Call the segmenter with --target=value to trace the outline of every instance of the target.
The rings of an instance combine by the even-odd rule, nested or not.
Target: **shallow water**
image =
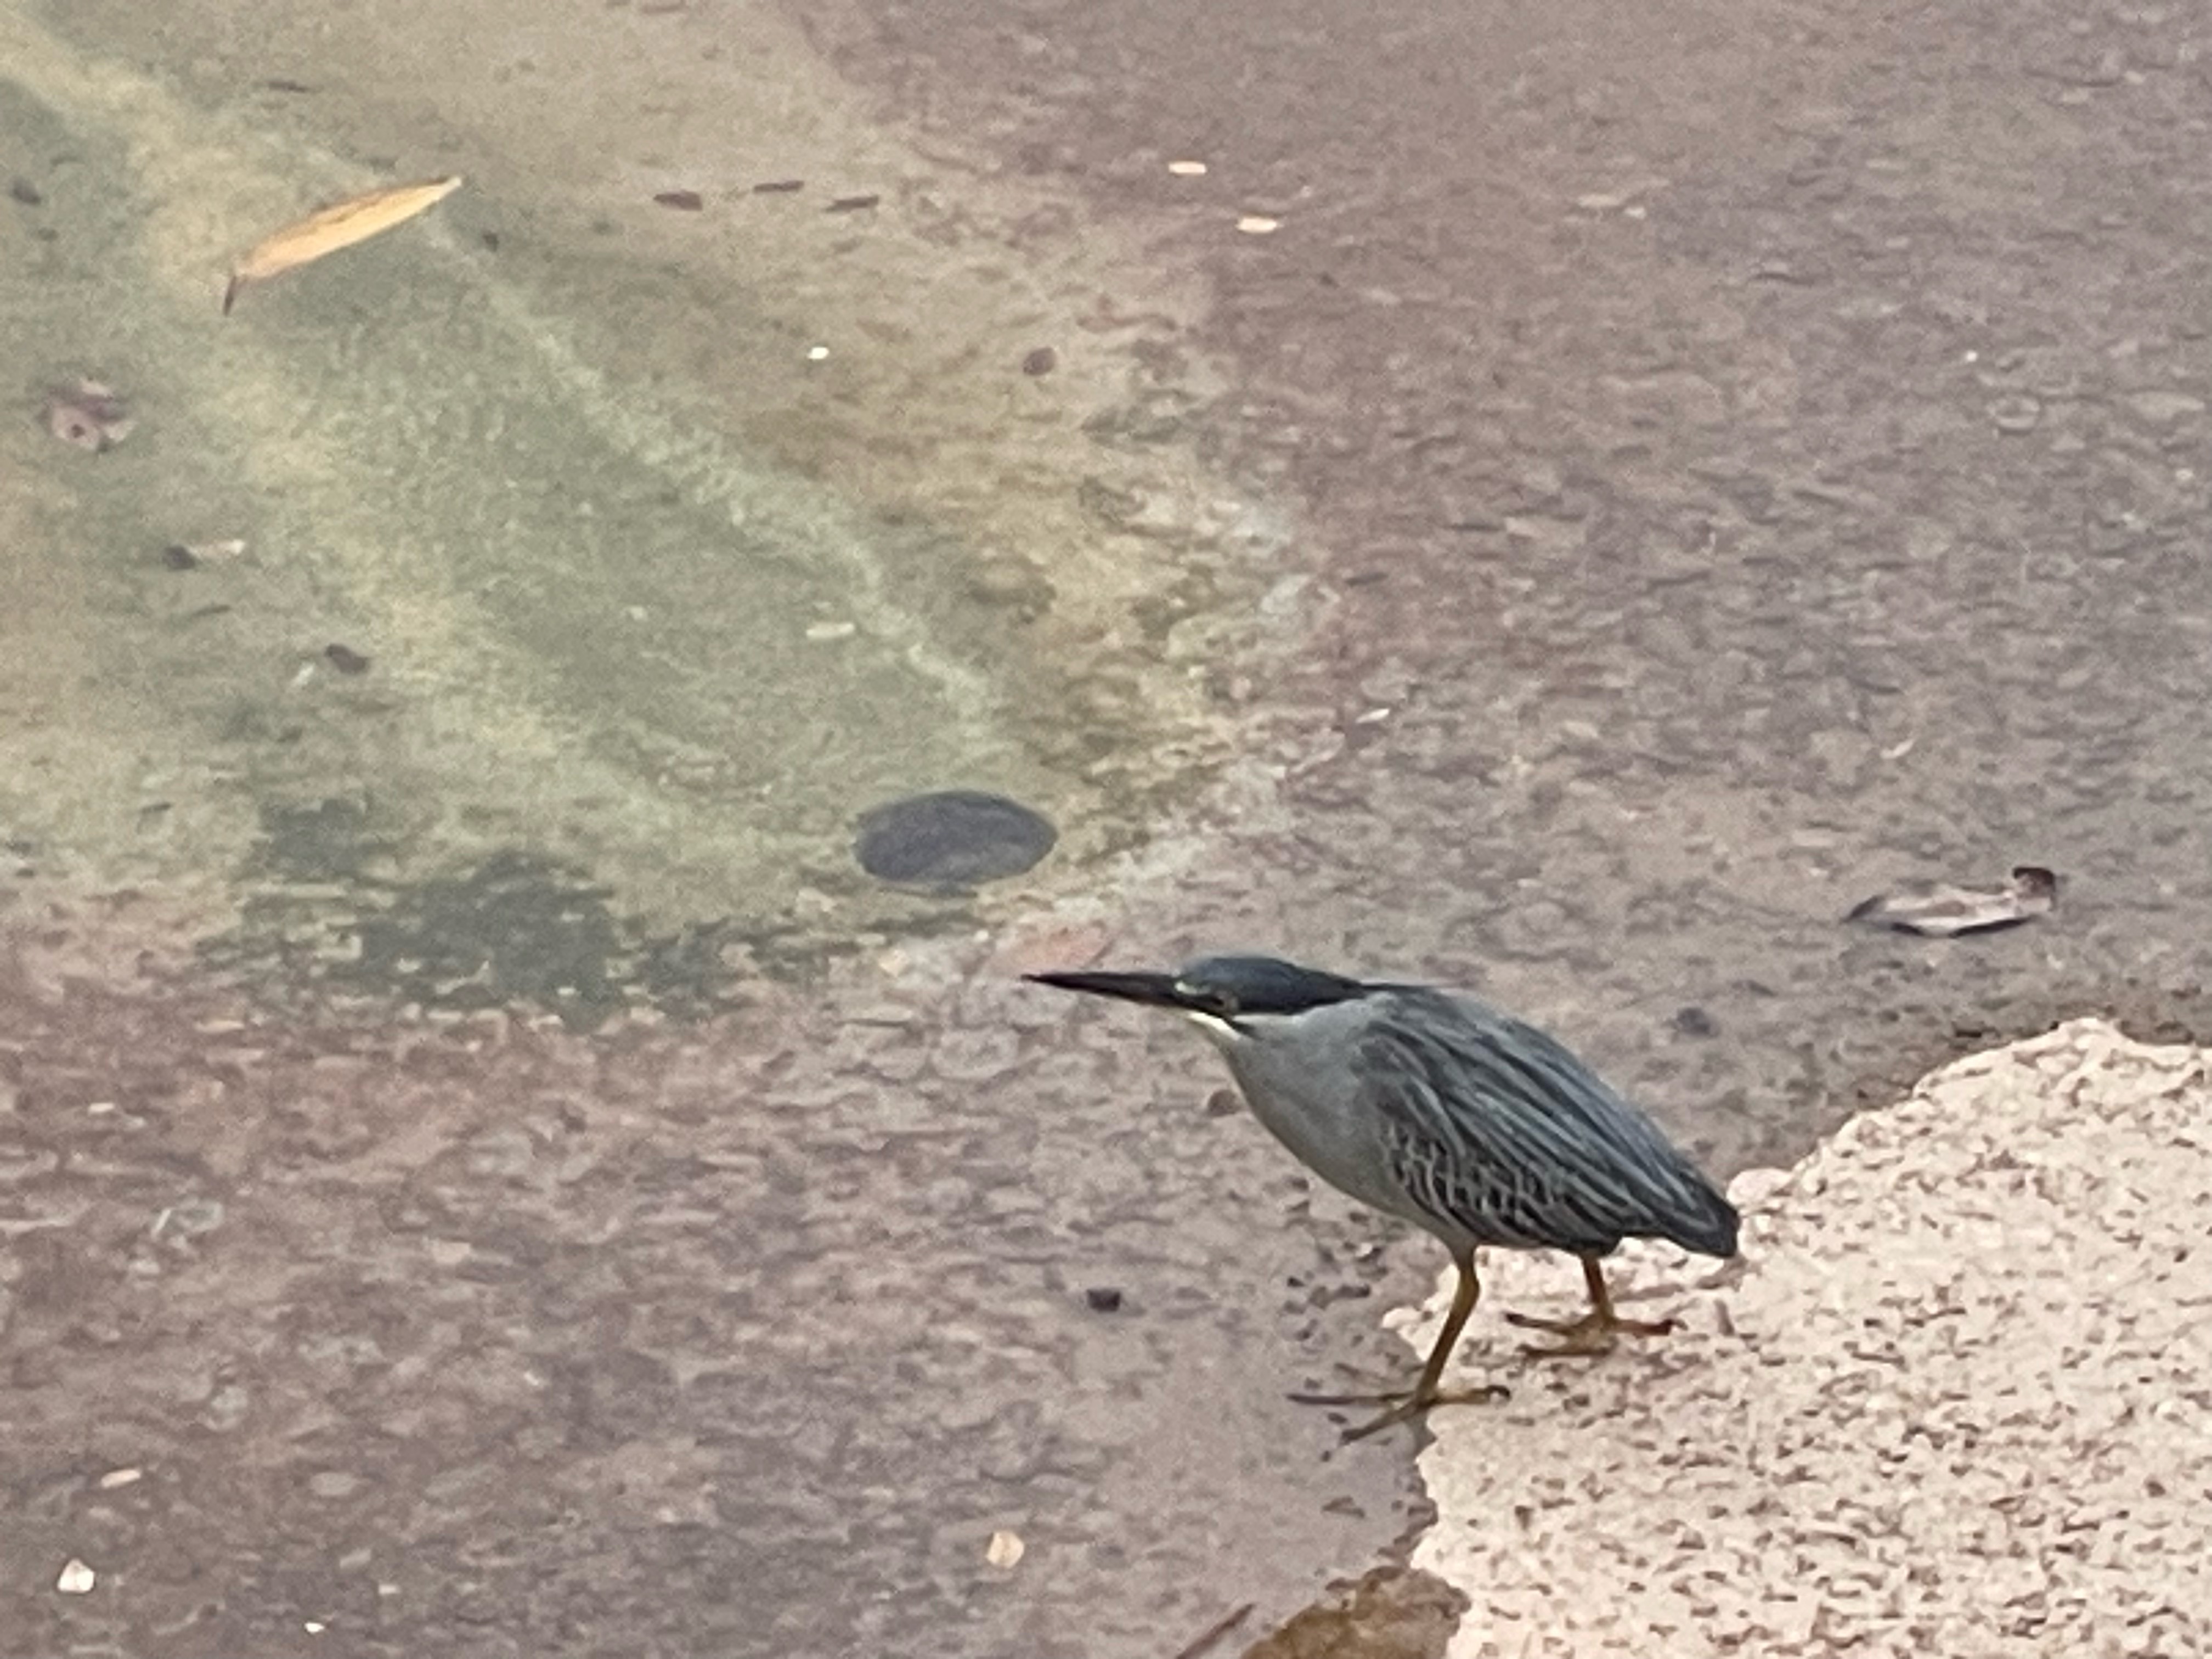
[[[1189,304],[1115,240],[1022,190],[907,151],[828,106],[793,130],[788,80],[770,108],[719,104],[708,143],[676,143],[666,166],[711,198],[696,216],[658,206],[636,169],[565,155],[608,83],[647,69],[653,21],[611,11],[560,39],[503,35],[481,7],[465,23],[427,15],[368,63],[337,26],[301,16],[153,74],[129,68],[178,23],[127,10],[73,15],[67,36],[18,11],[2,23],[13,75],[0,113],[42,201],[12,212],[0,315],[38,383],[112,382],[138,422],[122,446],[93,456],[11,427],[10,588],[0,622],[0,817],[41,876],[97,886],[153,882],[188,899],[227,963],[366,965],[361,926],[442,885],[449,927],[494,927],[453,892],[504,859],[538,870],[549,903],[591,892],[633,950],[715,927],[725,954],[813,955],[947,919],[944,902],[886,892],[854,867],[853,822],[871,805],[931,787],[990,787],[1037,805],[1066,832],[1045,884],[1139,838],[1149,817],[1199,787],[1228,751],[1231,724],[1190,671],[1232,635],[1267,579],[1267,516],[1205,473],[1188,416],[1210,393],[1201,368],[1150,349]],[[245,293],[228,319],[214,303],[227,258],[319,200],[451,167],[471,182],[424,220]],[[458,59],[528,78],[562,54],[640,58],[568,82],[573,111],[508,90],[462,96],[391,157],[348,152]],[[865,184],[878,206],[825,212],[833,197]],[[801,191],[751,192],[768,173],[807,175]],[[190,571],[157,556],[176,543],[204,552]],[[778,86],[775,65],[753,58],[745,87]],[[1040,344],[1056,356],[1048,377],[1024,372]]]

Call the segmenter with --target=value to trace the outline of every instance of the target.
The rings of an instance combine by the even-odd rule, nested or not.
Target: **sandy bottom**
[[[1417,1559],[1473,1599],[1450,1651],[1455,1659],[1528,1656],[1759,1654],[2170,1656],[2212,1652],[2212,1094],[2205,1049],[2136,1044],[2103,1022],[2084,1021],[1938,1071],[1896,1108],[1861,1116],[1791,1171],[1747,1171],[1733,1188],[1747,1216],[1743,1260],[1724,1268],[1656,1247],[1624,1254],[1617,1272],[1635,1310],[1679,1315],[1676,1334],[1601,1361],[1535,1367],[1516,1358],[1494,1310],[1571,1310],[1577,1276],[1558,1258],[1498,1258],[1467,1358],[1514,1389],[1509,1403],[1441,1413],[1423,1467],[1441,1517]],[[1426,1344],[1442,1300],[1406,1322],[1408,1340]]]

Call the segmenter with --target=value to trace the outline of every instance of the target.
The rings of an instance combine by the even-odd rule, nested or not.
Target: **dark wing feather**
[[[1710,1181],[1645,1118],[1553,1037],[1492,1009],[1425,989],[1407,987],[1376,998],[1376,1018],[1363,1040],[1360,1072],[1367,1104],[1380,1122],[1394,1173],[1419,1205],[1484,1243],[1604,1255],[1626,1237],[1664,1237],[1692,1250],[1724,1257],[1735,1252],[1737,1213]]]

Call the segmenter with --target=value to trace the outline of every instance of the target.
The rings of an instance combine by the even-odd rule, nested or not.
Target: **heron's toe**
[[[1369,1422],[1345,1431],[1341,1438],[1347,1444],[1367,1437],[1382,1431],[1425,1416],[1429,1411],[1443,1406],[1498,1403],[1510,1398],[1510,1390],[1501,1384],[1481,1384],[1457,1389],[1441,1390],[1426,1398],[1407,1397]]]
[[[1562,1339],[1557,1346],[1523,1346],[1522,1353],[1532,1358],[1551,1358],[1599,1356],[1613,1351],[1620,1335],[1656,1336],[1667,1334],[1676,1328],[1674,1320],[1647,1321],[1628,1320],[1609,1314],[1589,1313],[1573,1320],[1547,1320],[1507,1312],[1505,1318],[1516,1327],[1546,1331]]]
[[[1330,1394],[1307,1392],[1292,1392],[1285,1396],[1292,1402],[1303,1405],[1322,1407],[1389,1404],[1412,1401],[1414,1391],[1409,1388],[1393,1390]]]

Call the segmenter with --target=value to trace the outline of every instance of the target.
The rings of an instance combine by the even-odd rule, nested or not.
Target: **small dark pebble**
[[[839,198],[830,202],[824,211],[833,213],[842,213],[872,208],[878,205],[881,200],[880,194],[866,194]]]
[[[33,183],[26,178],[17,177],[11,179],[9,188],[9,196],[18,204],[27,206],[37,206],[42,204],[44,198],[42,193]]]
[[[704,204],[703,199],[698,191],[686,190],[657,192],[653,198],[655,203],[667,208],[681,211],[694,212],[702,210]]]
[[[58,408],[50,411],[49,421],[50,429],[64,442],[96,453],[108,447],[97,423],[78,410],[67,408]]]
[[[1104,1286],[1093,1286],[1085,1289],[1085,1298],[1088,1308],[1092,1311],[1101,1313],[1113,1313],[1120,1310],[1123,1304],[1123,1292],[1118,1288]]]
[[[487,230],[480,233],[479,240],[482,246],[489,252],[496,252],[500,247],[500,234],[495,231]]]
[[[371,665],[371,659],[341,644],[333,642],[325,647],[325,656],[341,674],[357,675],[367,672]]]
[[[1694,1006],[1686,1006],[1676,1011],[1670,1022],[1674,1029],[1681,1035],[1707,1039],[1718,1034],[1718,1024],[1707,1011]]]
[[[789,193],[799,191],[804,188],[804,180],[789,179],[760,182],[752,186],[752,192],[756,194]]]
[[[198,568],[200,562],[189,548],[180,544],[172,544],[162,549],[160,556],[161,562],[166,568],[173,571],[185,571]]]
[[[1040,376],[1051,373],[1057,365],[1057,353],[1053,348],[1047,346],[1032,350],[1023,358],[1021,366],[1024,373],[1032,376]]]
[[[854,854],[865,872],[887,882],[956,889],[1020,874],[1040,862],[1056,843],[1057,831],[1048,818],[1005,795],[956,789],[907,798],[869,809],[859,817]]]
[[[1216,1089],[1207,1097],[1204,1107],[1208,1116],[1218,1118],[1235,1115],[1240,1109],[1239,1097],[1228,1089]]]

